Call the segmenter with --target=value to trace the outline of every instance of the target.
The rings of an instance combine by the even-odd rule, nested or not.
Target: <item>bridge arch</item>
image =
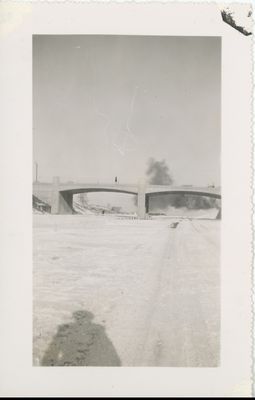
[[[116,187],[117,188],[101,187],[90,187],[79,187],[67,189],[62,189],[54,192],[53,198],[55,194],[55,199],[52,203],[52,214],[73,214],[73,197],[75,194],[88,193],[104,192],[105,193],[116,193],[133,195],[137,195],[137,192],[134,191]]]
[[[214,198],[221,199],[221,194],[219,193],[203,190],[195,190],[189,189],[191,190],[184,189],[186,190],[180,189],[174,189],[172,190],[151,191],[147,193],[146,192],[146,196],[153,196],[171,194],[191,195],[195,195],[199,196],[210,197]]]
[[[205,197],[213,198],[217,199],[221,199],[221,194],[216,192],[208,191],[204,190],[180,189],[175,189],[171,190],[151,191],[145,194],[145,212],[148,213],[149,211],[149,204],[150,198],[151,198],[163,195],[187,195]]]

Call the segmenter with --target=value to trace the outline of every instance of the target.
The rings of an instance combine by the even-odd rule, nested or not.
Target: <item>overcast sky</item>
[[[33,111],[34,159],[39,165],[39,179],[47,181],[57,174],[63,181],[68,180],[90,182],[112,182],[117,174],[120,182],[136,182],[145,175],[148,159],[153,156],[156,160],[166,160],[176,184],[190,184],[197,185],[220,184],[220,93],[221,47],[220,38],[212,37],[174,37],[65,35],[57,36],[39,35],[33,37]]]

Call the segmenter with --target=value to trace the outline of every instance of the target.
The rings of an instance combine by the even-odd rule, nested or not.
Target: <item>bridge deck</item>
[[[138,194],[138,185],[132,184],[122,184],[114,183],[116,184],[102,183],[59,183],[55,188],[59,191],[69,191],[73,193],[105,191],[112,192],[118,192],[134,194]],[[186,186],[153,185],[145,185],[144,190],[146,194],[158,194],[177,193],[207,195],[214,195],[220,198],[221,194],[221,187],[208,187]],[[37,183],[39,182],[33,184],[33,191],[52,191],[53,187],[53,183]]]

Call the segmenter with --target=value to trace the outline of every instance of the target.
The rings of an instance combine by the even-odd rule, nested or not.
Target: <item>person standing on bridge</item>
[[[115,178],[115,183],[118,183],[117,176]]]

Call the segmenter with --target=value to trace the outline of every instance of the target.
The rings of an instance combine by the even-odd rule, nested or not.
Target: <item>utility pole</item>
[[[38,164],[39,163],[35,162],[36,170],[36,174],[35,181],[37,184],[38,180]]]

